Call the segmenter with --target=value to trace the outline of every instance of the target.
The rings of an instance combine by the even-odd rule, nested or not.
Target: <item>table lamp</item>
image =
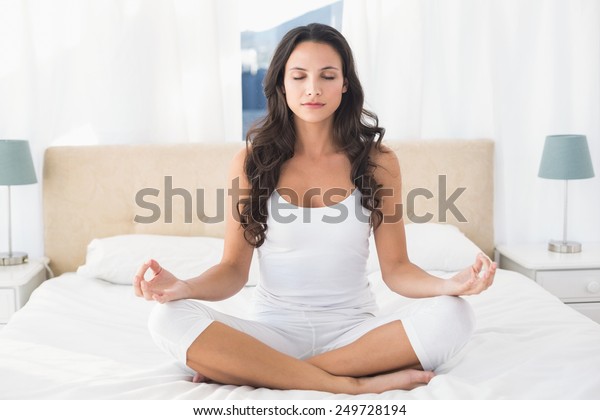
[[[37,182],[35,171],[30,151],[29,142],[25,140],[0,140],[0,185],[6,185],[8,188],[8,253],[0,253],[0,266],[4,266],[21,264],[28,261],[28,254],[21,252],[12,252],[12,246],[11,219],[11,186],[16,185],[20,185],[33,184]]]
[[[551,135],[546,137],[541,161],[538,176],[542,178],[564,180],[564,208],[563,241],[550,241],[548,245],[548,249],[553,252],[566,253],[574,253],[581,252],[581,244],[577,242],[567,241],[567,219],[568,197],[568,180],[591,178],[595,176],[589,150],[587,140],[585,135]]]

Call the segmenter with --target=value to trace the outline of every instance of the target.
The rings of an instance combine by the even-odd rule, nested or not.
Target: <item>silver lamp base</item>
[[[28,262],[28,254],[21,252],[14,252],[10,253],[0,253],[0,266],[9,266],[23,264]]]
[[[578,242],[568,241],[550,241],[548,245],[548,250],[552,252],[563,253],[577,253],[581,252],[582,248],[582,244]]]

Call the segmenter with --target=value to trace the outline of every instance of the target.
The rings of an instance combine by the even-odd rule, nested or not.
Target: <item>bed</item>
[[[35,290],[28,302],[0,332],[0,399],[233,399],[237,400],[366,399],[404,400],[419,399],[599,399],[600,391],[600,325],[561,303],[558,299],[521,274],[499,269],[494,286],[482,295],[467,297],[477,316],[477,326],[471,341],[454,357],[439,367],[429,385],[412,390],[353,396],[311,391],[286,391],[228,385],[191,383],[191,375],[159,350],[152,341],[145,323],[154,304],[133,296],[131,274],[144,258],[153,257],[181,277],[195,274],[219,260],[224,226],[219,217],[229,161],[241,144],[214,144],[54,147],[46,151],[43,176],[45,248],[54,276]],[[493,252],[493,141],[487,140],[391,141],[387,144],[399,155],[403,173],[409,253],[412,260],[431,272],[446,278],[469,262],[480,249],[491,256]],[[382,313],[413,301],[391,293],[384,286],[374,253],[369,258],[369,278]],[[226,301],[212,303],[216,308],[242,317],[249,306],[258,276],[254,260],[249,284],[239,294]]]

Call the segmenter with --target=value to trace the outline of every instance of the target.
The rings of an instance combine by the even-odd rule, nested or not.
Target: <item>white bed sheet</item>
[[[349,396],[310,391],[285,391],[210,384],[192,384],[189,375],[153,344],[145,322],[154,303],[134,297],[131,286],[117,285],[68,273],[46,282],[35,291],[27,305],[13,316],[10,323],[0,332],[0,399],[272,399],[411,399],[600,399],[600,325],[573,310],[530,280],[517,273],[499,270],[494,286],[481,295],[468,297],[476,313],[477,327],[473,337],[461,352],[438,369],[437,374],[430,384],[411,391],[392,391],[377,395]],[[411,300],[389,293],[381,281],[379,272],[370,276],[382,312],[399,305],[411,304]],[[249,305],[253,288],[247,288],[230,300],[214,303],[215,308],[240,316]]]

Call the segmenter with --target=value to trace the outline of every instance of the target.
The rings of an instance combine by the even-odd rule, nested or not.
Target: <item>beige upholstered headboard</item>
[[[78,147],[51,147],[45,153],[43,195],[45,235],[45,251],[56,274],[73,271],[84,262],[87,244],[94,238],[130,233],[223,236],[224,222],[215,223],[205,217],[219,219],[218,191],[225,191],[230,160],[243,143],[239,144],[225,143],[205,144],[84,146]],[[385,142],[398,154],[403,174],[404,203],[407,222],[446,222],[456,225],[489,255],[493,250],[493,142],[489,140],[441,140],[437,141],[417,141]],[[204,197],[204,203],[198,206],[198,197]]]

